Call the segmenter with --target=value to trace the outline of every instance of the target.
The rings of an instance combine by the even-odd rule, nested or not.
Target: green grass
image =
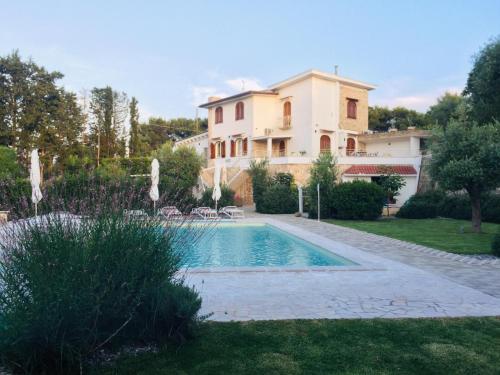
[[[440,219],[382,219],[374,221],[334,220],[324,220],[327,222],[360,230],[376,234],[390,237],[458,254],[491,254],[491,245],[494,235],[500,231],[500,224],[486,223],[482,224],[483,233],[478,234],[472,232],[470,221],[439,218]]]
[[[500,318],[470,318],[457,319],[353,320],[277,321],[238,323],[208,323],[203,326],[199,337],[179,348],[167,347],[155,354],[145,354],[122,359],[113,365],[95,372],[101,374],[255,374],[404,374],[500,374]]]

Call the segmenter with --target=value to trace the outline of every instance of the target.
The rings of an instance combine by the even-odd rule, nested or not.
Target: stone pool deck
[[[423,317],[500,316],[500,264],[473,265],[421,251],[415,251],[413,244],[334,225],[286,215],[270,216],[255,215],[247,221],[266,222],[361,264],[357,267],[286,269],[267,268],[257,271],[253,269],[236,269],[193,271],[187,272],[187,281],[198,289],[203,299],[202,313],[214,313],[210,318],[216,321],[329,318],[390,318]],[[237,246],[237,238],[232,246]]]

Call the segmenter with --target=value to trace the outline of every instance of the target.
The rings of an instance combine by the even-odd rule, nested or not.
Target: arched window
[[[347,117],[352,119],[356,119],[357,117],[357,100],[355,99],[348,99],[347,104]]]
[[[215,111],[215,124],[218,124],[223,122],[223,108],[221,107],[217,107]]]
[[[320,153],[327,153],[331,152],[331,141],[329,136],[327,135],[322,135],[320,138]]]
[[[279,156],[281,157],[286,156],[286,144],[284,140],[281,140],[279,143]]]
[[[350,136],[347,140],[347,144],[346,151],[347,155],[349,156],[354,154],[356,145],[355,143],[355,139],[351,137]]]
[[[235,113],[235,120],[240,120],[244,119],[244,104],[243,102],[239,102],[236,104]]]
[[[291,103],[290,101],[286,101],[283,105],[283,127],[286,128],[287,128],[291,126]]]

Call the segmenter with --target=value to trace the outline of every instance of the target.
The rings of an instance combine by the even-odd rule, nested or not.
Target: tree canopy
[[[459,107],[463,104],[464,100],[463,96],[453,93],[447,92],[438,99],[436,104],[430,107],[426,114],[430,123],[434,125],[435,124],[445,128],[449,121],[453,119],[457,119],[459,116]]]
[[[474,64],[473,68],[469,74],[464,94],[467,98],[470,104],[472,118],[480,124],[484,124],[496,120],[500,121],[500,37],[498,37],[485,46],[475,58]]]
[[[475,123],[465,123],[455,120],[448,125],[446,132],[437,129],[433,137],[431,166],[430,171],[433,178],[444,189],[452,191],[465,190],[471,198],[473,226],[474,230],[479,232],[481,228],[481,198],[483,194],[500,186],[500,121],[480,126]]]

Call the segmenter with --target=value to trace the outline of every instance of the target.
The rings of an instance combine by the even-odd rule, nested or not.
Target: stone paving
[[[500,265],[472,265],[428,253],[412,251],[411,244],[346,228],[296,217],[282,215],[269,217],[260,216],[249,220],[266,222],[361,264],[358,268],[348,267],[323,270],[307,268],[301,269],[278,269],[268,268],[261,271],[247,269],[243,272],[237,269],[190,271],[187,275],[187,281],[199,290],[203,299],[202,313],[213,313],[211,319],[219,321],[313,318],[376,318],[483,316],[500,315],[500,291]]]
[[[463,261],[460,256],[406,242],[349,228],[289,215],[278,215],[275,219],[306,229],[313,233],[348,244],[366,252],[371,253],[434,273],[448,278],[456,282],[476,289],[493,296],[500,298],[500,263],[497,259],[493,262],[478,262],[474,259],[468,263]]]

